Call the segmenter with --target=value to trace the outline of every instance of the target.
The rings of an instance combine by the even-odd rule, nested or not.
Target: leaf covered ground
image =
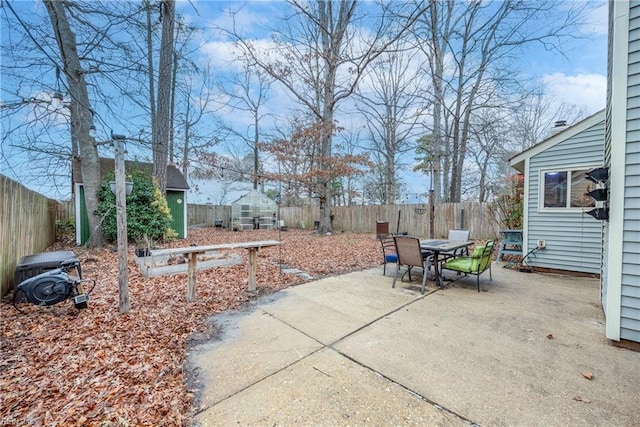
[[[194,401],[194,391],[188,389],[184,368],[188,341],[195,336],[208,336],[215,332],[205,320],[211,315],[241,306],[253,298],[307,281],[299,275],[282,273],[280,264],[299,269],[315,278],[380,265],[381,255],[379,242],[373,234],[339,233],[323,236],[308,230],[291,230],[284,232],[261,230],[234,232],[212,228],[190,229],[188,239],[175,241],[161,247],[178,247],[261,240],[282,240],[282,246],[262,249],[258,255],[258,290],[250,295],[247,289],[247,250],[235,251],[245,259],[242,264],[201,271],[197,273],[197,302],[186,302],[186,274],[149,278],[143,277],[134,261],[134,246],[130,246],[128,268],[131,309],[128,314],[119,314],[117,254],[113,248],[87,249],[59,242],[47,250],[72,250],[80,260],[84,278],[97,280],[87,309],[77,310],[69,300],[47,308],[22,303],[18,312],[12,304],[12,293],[4,297],[0,306],[0,425],[70,426],[77,425],[158,425],[176,426],[189,424]]]

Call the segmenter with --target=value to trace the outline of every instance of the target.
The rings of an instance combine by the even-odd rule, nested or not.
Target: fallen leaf
[[[41,307],[30,304],[21,305],[22,314],[14,309],[9,293],[0,306],[2,356],[0,360],[0,382],[3,392],[0,419],[40,420],[33,424],[52,425],[157,425],[174,426],[191,425],[187,417],[195,407],[194,390],[188,390],[184,364],[192,334],[210,336],[216,327],[205,320],[216,313],[241,307],[251,299],[324,276],[381,265],[380,242],[374,235],[350,232],[321,236],[309,230],[290,230],[282,233],[266,230],[236,233],[211,227],[189,230],[189,240],[177,240],[161,245],[165,248],[260,240],[280,240],[283,244],[279,247],[261,249],[258,256],[257,290],[254,296],[249,295],[246,283],[247,278],[248,250],[228,251],[243,257],[244,264],[197,271],[197,300],[191,304],[186,302],[186,275],[145,278],[133,260],[133,245],[130,249],[128,274],[131,311],[123,315],[118,313],[118,253],[107,248],[91,249],[57,241],[48,251],[72,250],[81,262],[83,277],[96,280],[87,309],[78,311],[69,300],[53,306]],[[312,279],[281,271],[280,264],[306,272]],[[48,399],[43,399],[43,390],[48,392]]]
[[[582,376],[589,380],[591,380],[593,377],[593,373],[586,371],[584,372],[582,372]]]
[[[579,396],[575,396],[573,399],[573,400],[585,403],[590,403],[593,402],[589,399],[584,398]]]
[[[553,334],[550,333],[546,335],[546,338],[550,339],[554,339],[554,338]]]

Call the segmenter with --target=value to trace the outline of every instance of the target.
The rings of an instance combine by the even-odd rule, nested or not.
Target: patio
[[[398,283],[391,289],[392,273],[382,276],[382,267],[336,276],[289,288],[251,303],[246,310],[218,315],[212,320],[221,331],[215,339],[191,346],[187,365],[189,381],[199,390],[199,409],[194,421],[200,426],[219,425],[497,425],[640,425],[640,369],[640,353],[614,347],[604,338],[604,319],[599,303],[599,285],[596,279],[534,273],[528,274],[506,269],[499,263],[493,265],[493,282],[484,273],[481,283],[484,292],[476,293],[474,277],[460,280],[439,291],[431,281],[424,296],[420,295],[420,280]]]

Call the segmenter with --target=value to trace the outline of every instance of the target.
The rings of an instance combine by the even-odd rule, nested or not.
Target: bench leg
[[[257,248],[249,248],[249,266],[248,289],[250,291],[256,291],[257,279]]]
[[[191,302],[195,301],[196,297],[196,278],[197,264],[196,266],[197,258],[197,253],[189,253],[188,264],[188,274],[187,297],[187,301]]]

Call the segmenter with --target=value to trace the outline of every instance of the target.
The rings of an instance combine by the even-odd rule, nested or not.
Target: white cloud
[[[606,88],[607,84],[605,75],[597,74],[586,74],[566,75],[562,73],[555,73],[553,74],[543,74],[542,79],[546,93],[551,96],[559,103],[563,102],[587,108],[589,114],[595,113],[605,107],[606,97]]]
[[[233,68],[237,60],[236,55],[238,48],[233,42],[223,41],[214,41],[206,43],[202,46],[201,51],[206,55],[207,61],[209,61],[214,68]],[[234,67],[238,68],[237,63]]]

